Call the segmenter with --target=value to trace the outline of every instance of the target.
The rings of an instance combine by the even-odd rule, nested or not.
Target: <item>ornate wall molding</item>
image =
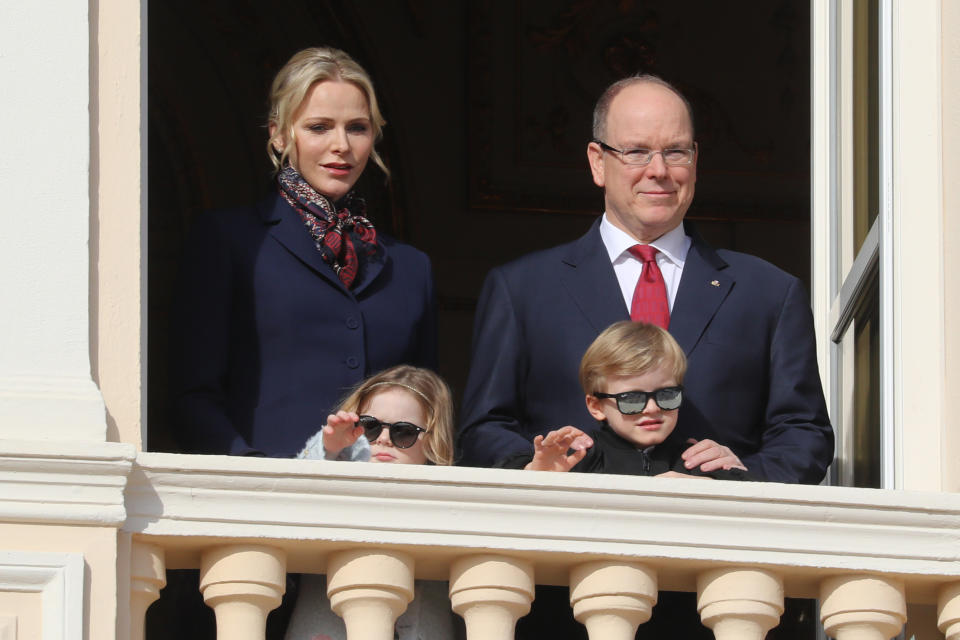
[[[110,526],[120,527],[125,520],[124,491],[135,454],[133,445],[115,443],[0,440],[0,521],[11,523],[29,523]]]
[[[81,553],[61,553],[0,551],[0,591],[39,593],[42,599],[42,640],[83,640],[84,559]]]

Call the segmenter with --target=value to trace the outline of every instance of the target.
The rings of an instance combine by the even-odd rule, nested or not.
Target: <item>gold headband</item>
[[[391,386],[396,386],[404,388],[414,393],[422,398],[426,403],[428,407],[432,410],[432,404],[425,394],[419,390],[409,385],[403,383],[390,381],[383,381],[371,385],[367,389],[372,389],[375,387],[388,385]]]

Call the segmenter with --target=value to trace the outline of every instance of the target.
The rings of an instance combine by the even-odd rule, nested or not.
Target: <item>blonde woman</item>
[[[274,192],[257,205],[203,215],[198,221],[185,247],[182,276],[175,308],[171,388],[173,417],[184,451],[293,457],[316,428],[316,407],[331,407],[342,394],[373,372],[401,363],[434,366],[436,358],[435,312],[432,272],[428,256],[379,232],[368,217],[363,200],[352,188],[371,162],[387,170],[375,147],[384,123],[369,75],[343,51],[325,47],[300,50],[278,73],[271,87],[267,150],[277,172]]]

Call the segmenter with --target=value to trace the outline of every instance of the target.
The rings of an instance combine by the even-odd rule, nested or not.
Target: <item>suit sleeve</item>
[[[523,331],[506,282],[500,270],[495,268],[487,277],[480,295],[474,328],[471,366],[465,390],[461,426],[458,440],[461,456],[460,463],[465,465],[491,467],[500,460],[521,453],[532,453],[532,444],[523,434],[522,390],[526,366]]]
[[[788,289],[771,339],[768,397],[760,448],[757,452],[741,458],[751,473],[768,481],[813,484],[821,482],[833,458],[834,436],[826,408],[816,357],[816,347],[812,313],[799,281],[793,279]]]
[[[227,414],[225,392],[230,356],[231,306],[235,278],[226,234],[231,230],[218,227],[215,215],[206,214],[200,218],[188,238],[183,257],[177,298],[173,308],[171,377],[170,381],[172,417],[180,444],[187,452],[241,455],[263,455],[251,447],[238,431]]]

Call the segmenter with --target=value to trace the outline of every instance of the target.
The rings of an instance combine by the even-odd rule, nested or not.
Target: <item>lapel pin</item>
[[[711,285],[715,287],[719,287],[720,285],[719,281],[717,280],[712,280],[710,283]]]

